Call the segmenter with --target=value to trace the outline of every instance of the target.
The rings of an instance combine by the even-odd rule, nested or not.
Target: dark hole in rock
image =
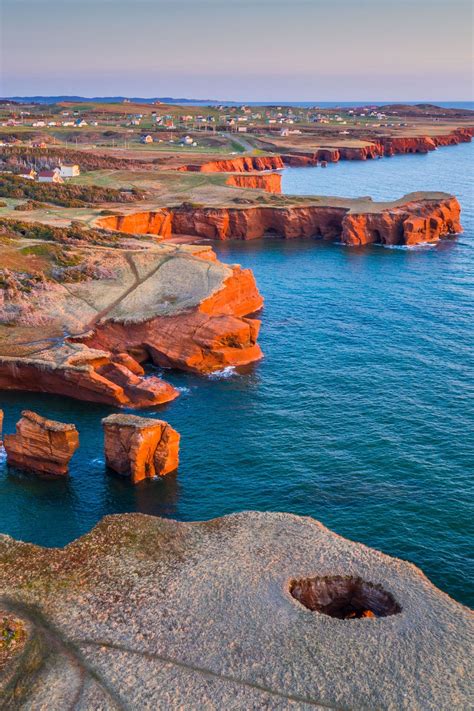
[[[292,596],[308,609],[339,619],[350,619],[384,617],[400,613],[401,608],[392,595],[379,585],[368,582],[359,577],[347,576],[323,576],[310,578],[294,579],[290,581],[289,590]]]

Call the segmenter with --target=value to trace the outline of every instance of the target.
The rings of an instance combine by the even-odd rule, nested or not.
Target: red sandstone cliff
[[[24,470],[57,476],[67,475],[70,459],[79,445],[79,437],[75,426],[47,419],[26,409],[16,427],[16,434],[5,435],[4,444],[7,455],[8,464]]]
[[[264,173],[262,174],[234,174],[229,176],[226,181],[227,185],[233,186],[241,188],[258,189],[265,190],[266,192],[279,194],[281,191],[281,173]]]
[[[136,323],[122,323],[109,320],[96,325],[93,332],[81,341],[90,347],[104,349],[114,352],[120,351],[141,352],[157,365],[204,373],[211,372],[229,366],[245,365],[262,358],[261,349],[257,343],[260,321],[245,316],[260,309],[263,303],[251,271],[235,266],[222,288],[200,303],[197,308],[172,316],[160,316]]]
[[[340,200],[337,205],[313,205],[284,207],[262,206],[253,206],[238,208],[178,208],[161,211],[160,220],[153,217],[148,220],[141,212],[136,220],[133,214],[122,218],[106,218],[109,228],[113,226],[113,221],[127,231],[136,231],[143,222],[149,232],[151,221],[155,224],[159,234],[167,238],[173,233],[217,240],[237,239],[246,240],[257,239],[272,233],[285,238],[319,238],[331,241],[341,241],[349,245],[361,245],[375,242],[390,245],[399,245],[438,240],[444,236],[462,231],[460,223],[460,207],[456,198],[442,193],[433,195],[410,194],[396,203],[383,204],[367,203],[363,210],[358,209],[358,201]]]
[[[284,164],[293,167],[300,167],[316,165],[321,161],[334,162],[341,160],[364,160],[399,154],[418,153],[425,153],[435,150],[440,146],[456,145],[465,142],[470,142],[474,133],[474,129],[468,128],[460,128],[447,134],[442,134],[434,136],[395,136],[376,138],[367,138],[367,144],[362,146],[347,146],[322,148],[312,151],[305,151],[283,154],[281,157]]]
[[[50,361],[33,358],[0,357],[0,389],[52,393],[71,397],[82,400],[118,406],[141,408],[165,403],[178,397],[179,393],[174,387],[157,377],[143,377],[143,370],[137,362],[126,354],[95,353],[86,349],[77,355],[73,350],[69,355],[61,354],[61,363],[56,362],[56,350],[52,349]]]
[[[370,213],[348,213],[343,220],[343,229],[341,241],[348,245],[357,246],[372,243],[391,245],[412,245],[424,242],[432,242],[437,241],[444,236],[461,232],[459,203],[454,197],[439,201],[431,201],[415,200],[391,209]]]
[[[276,155],[274,156],[244,156],[226,159],[221,159],[201,164],[193,164],[182,166],[177,169],[181,171],[204,172],[247,172],[271,170],[277,170],[285,167],[280,156]]]

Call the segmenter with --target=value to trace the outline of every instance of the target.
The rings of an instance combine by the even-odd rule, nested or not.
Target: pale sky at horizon
[[[225,100],[271,101],[472,100],[472,4],[470,0],[259,0],[0,0],[1,43],[0,95],[84,95],[167,96]]]

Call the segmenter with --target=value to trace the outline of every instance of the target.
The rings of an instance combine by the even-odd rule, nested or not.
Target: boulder
[[[79,444],[79,435],[74,425],[47,419],[31,411],[24,410],[16,428],[16,434],[5,435],[4,442],[8,464],[29,471],[56,476],[63,476],[67,474],[70,461]]]
[[[118,474],[129,476],[134,485],[146,478],[153,478],[157,476],[163,476],[177,469],[179,457],[179,447],[180,435],[165,421],[131,415],[119,414],[113,414],[103,419],[105,453],[107,466]]]

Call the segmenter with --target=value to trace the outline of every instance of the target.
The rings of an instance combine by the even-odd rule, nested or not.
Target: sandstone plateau
[[[104,431],[104,441],[106,465],[115,472],[130,477],[131,481],[135,484],[147,478],[153,478],[157,476],[163,476],[177,470],[179,461],[179,445],[180,435],[166,422],[154,419],[121,414],[113,414],[102,420]]]
[[[473,618],[470,611],[433,586],[418,568],[332,533],[317,521],[288,514],[247,512],[205,522],[187,523],[134,514],[106,517],[88,534],[62,549],[48,549],[0,536],[0,607],[25,630],[26,640],[16,655],[11,655],[0,679],[2,709],[144,709],[354,709],[448,711],[469,709],[471,701]]]
[[[387,245],[413,245],[421,242],[436,241],[445,236],[461,232],[459,203],[454,197],[445,193],[411,193],[396,201],[389,203],[377,203],[368,198],[355,199],[333,198],[314,199],[307,205],[258,206],[234,207],[191,207],[163,208],[155,211],[100,218],[98,222],[102,227],[138,233],[142,232],[152,232],[166,238],[174,234],[188,235],[215,240],[238,239],[245,240],[258,239],[270,234],[288,239],[297,238],[315,238],[341,242],[350,246],[358,246],[372,243]]]
[[[261,308],[263,302],[251,271],[219,263],[210,248],[151,244],[144,248],[87,249],[74,251],[75,259],[94,259],[100,276],[85,281],[48,285],[47,290],[41,284],[29,294],[27,306],[21,301],[21,291],[13,292],[9,306],[15,318],[14,327],[8,326],[8,339],[0,344],[0,389],[15,389],[55,393],[101,403],[138,408],[161,404],[177,397],[178,391],[159,377],[145,375],[141,362],[148,360],[158,365],[204,373],[230,366],[243,365],[258,360],[262,354],[257,342],[260,321],[246,316]],[[39,339],[37,322],[41,326]],[[108,271],[103,275],[104,263]]]
[[[314,165],[323,162],[337,162],[341,160],[364,160],[401,154],[427,153],[443,146],[450,146],[471,141],[474,131],[473,127],[460,127],[447,132],[430,135],[368,136],[365,140],[361,139],[362,145],[344,145],[344,140],[334,136],[333,141],[335,145],[319,146],[311,150],[294,149],[283,153],[263,156],[245,156],[184,165],[179,167],[179,171],[204,172],[244,172],[278,170],[287,166],[298,167]]]
[[[48,419],[25,409],[16,427],[16,434],[5,435],[4,444],[7,455],[8,464],[23,470],[54,476],[63,476],[67,474],[70,461],[79,444],[79,435],[74,425],[62,423]]]

